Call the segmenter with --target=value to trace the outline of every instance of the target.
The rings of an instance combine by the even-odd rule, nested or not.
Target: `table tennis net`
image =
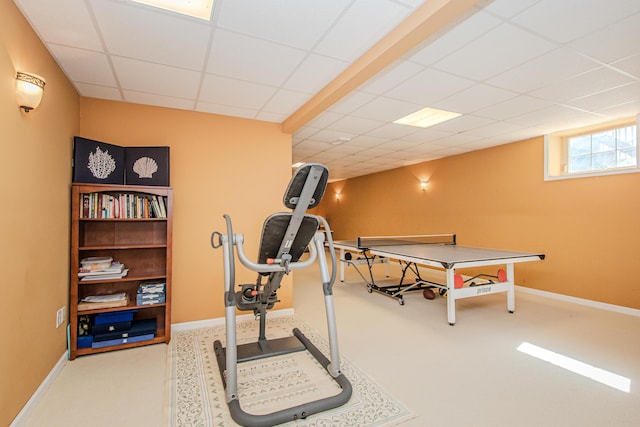
[[[358,248],[363,249],[382,246],[409,245],[438,244],[456,245],[456,234],[436,234],[434,235],[418,235],[396,236],[377,236],[357,237],[357,244]]]

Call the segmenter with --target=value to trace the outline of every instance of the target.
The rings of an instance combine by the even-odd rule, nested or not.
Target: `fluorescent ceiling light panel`
[[[460,116],[462,114],[447,111],[430,108],[425,108],[406,116],[395,121],[393,123],[418,127],[426,128]]]
[[[134,2],[151,6],[178,13],[210,21],[212,12],[214,0],[130,0]]]

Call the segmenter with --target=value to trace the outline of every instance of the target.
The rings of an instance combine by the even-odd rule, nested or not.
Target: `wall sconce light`
[[[428,181],[424,180],[423,179],[420,183],[420,188],[424,191],[425,191],[427,187]]]
[[[39,76],[22,72],[17,72],[16,81],[16,89],[18,105],[27,113],[33,109],[38,107],[42,99],[45,84],[45,80]]]
[[[341,194],[340,192],[336,192],[335,194],[336,200],[340,200],[340,194]]]

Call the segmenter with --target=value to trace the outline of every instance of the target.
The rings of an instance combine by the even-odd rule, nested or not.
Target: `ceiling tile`
[[[551,43],[538,36],[532,34],[508,23],[505,23],[469,43],[459,50],[435,64],[434,67],[440,70],[479,81],[487,79],[552,50],[555,46]],[[523,46],[528,46],[524,50]]]
[[[602,28],[640,10],[640,2],[634,1],[591,0],[587,1],[581,0],[542,0],[514,18],[514,22],[542,35],[549,39],[562,43],[566,43]]]
[[[582,73],[592,70],[602,65],[568,48],[561,47],[498,75],[488,80],[488,83],[511,90],[517,91],[525,93],[575,76]]]
[[[274,94],[276,89],[272,87],[228,78],[207,74],[204,79],[200,96],[200,100],[213,103],[252,109],[261,109],[266,103]]]
[[[402,140],[417,143],[432,142],[451,135],[453,133],[440,130],[436,130],[431,127],[429,128],[421,129],[409,135],[403,137]]]
[[[337,22],[318,44],[316,50],[319,53],[335,58],[351,62],[357,58],[396,26],[411,12],[409,8],[387,0],[355,0]],[[370,30],[375,27],[375,31]]]
[[[342,115],[331,111],[325,111],[317,116],[307,124],[312,127],[322,128],[326,127],[330,125],[342,117]]]
[[[346,62],[314,54],[311,54],[304,58],[302,62],[287,79],[283,85],[284,88],[310,94],[315,94],[330,82],[333,78],[341,73],[349,64]]]
[[[383,125],[384,122],[373,120],[365,119],[357,117],[351,116],[345,116],[338,120],[329,126],[328,125],[327,129],[337,131],[349,132],[356,133],[367,133]]]
[[[335,156],[335,158],[340,159],[344,158],[344,157],[360,151],[362,150],[362,147],[345,143],[346,144],[333,145],[325,152],[327,152]]]
[[[426,143],[416,144],[402,149],[403,157],[407,159],[414,159],[418,155],[435,151],[442,149],[444,146],[428,142],[430,143]]]
[[[15,2],[23,12],[36,31],[45,42],[94,50],[101,50],[102,46],[99,36],[93,25],[92,18],[84,3],[73,0],[45,1],[39,0],[20,0]]]
[[[354,91],[349,94],[339,101],[328,108],[328,111],[340,114],[349,114],[358,108],[367,103],[375,98],[375,95],[359,91]]]
[[[316,152],[321,152],[325,151],[331,147],[330,143],[311,140],[307,140],[302,143],[298,146],[304,150],[311,152],[312,151],[318,153]]]
[[[445,146],[449,147],[463,145],[469,143],[478,139],[479,138],[465,133],[455,133],[440,139],[435,142],[436,145]]]
[[[610,65],[614,68],[630,74],[636,79],[640,79],[640,54],[638,54],[613,63]]]
[[[521,95],[483,109],[474,112],[475,115],[496,120],[503,120],[520,115],[551,106],[551,102],[543,100],[526,95]]]
[[[282,114],[286,118],[298,108],[308,99],[308,95],[303,93],[281,89],[277,91],[269,101],[263,107],[266,112]]]
[[[340,131],[327,129],[323,129],[313,135],[309,140],[318,141],[328,143],[333,143],[339,140],[339,138],[350,138],[355,136],[355,133],[347,133]]]
[[[421,145],[424,141],[417,142],[400,139],[391,140],[385,143],[383,147],[392,150],[403,150]]]
[[[604,109],[598,112],[599,114],[603,114],[608,116],[612,118],[618,118],[635,116],[639,114],[640,110],[640,101],[635,100],[631,102],[611,107],[611,108]]]
[[[391,123],[387,123],[367,133],[368,136],[372,136],[376,137],[392,139],[401,138],[414,133],[418,131],[418,128],[410,126],[403,125]]]
[[[107,58],[103,53],[82,49],[50,44],[49,48],[53,55],[57,57],[62,64],[62,68],[71,81],[112,87],[115,88],[117,85],[111,66]]]
[[[91,4],[99,27],[107,49],[110,54],[194,70],[201,70],[204,63],[210,32],[210,26],[182,18],[175,15],[161,12],[156,9],[141,7],[130,2],[123,2],[100,1],[93,0]]]
[[[190,110],[194,108],[194,102],[191,100],[172,97],[161,96],[153,94],[144,93],[132,91],[124,91],[124,100],[128,102],[147,105],[162,106],[178,109]]]
[[[482,84],[477,84],[460,92],[437,102],[433,104],[433,107],[462,114],[468,114],[480,109],[493,105],[511,98],[514,98],[517,94],[513,92]]]
[[[310,137],[319,131],[319,130],[320,129],[309,126],[304,126],[304,127],[297,131],[293,136],[294,143],[297,139],[299,141]]]
[[[462,154],[468,151],[468,149],[466,149],[459,147],[448,147],[438,150],[434,151],[434,154],[438,155],[442,157],[451,156]]]
[[[463,22],[459,24],[445,33],[429,39],[424,42],[424,46],[414,49],[409,56],[410,61],[416,62],[425,66],[430,66],[459,49],[467,45],[490,30],[501,24],[501,20],[483,11],[478,11]]]
[[[432,69],[428,69],[403,82],[392,90],[387,92],[386,96],[392,98],[425,106],[428,106],[439,100],[451,95],[471,86],[475,82]]]
[[[564,102],[573,99],[588,96],[598,92],[633,82],[633,78],[611,69],[607,67],[600,67],[567,80],[530,92],[530,95],[544,99],[560,102]]]
[[[207,67],[207,71],[212,74],[266,85],[279,86],[290,76],[306,55],[303,51],[274,43],[234,33],[224,30],[216,30]]]
[[[601,30],[587,35],[571,43],[572,47],[590,56],[606,63],[609,63],[635,54],[640,53],[640,46],[638,42],[640,39],[640,12]]]
[[[118,101],[122,101],[123,99],[122,95],[119,89],[114,87],[108,87],[76,82],[75,85],[80,95],[85,97]]]
[[[485,6],[484,10],[492,13],[504,18],[510,18],[526,9],[540,0],[532,0],[506,1],[502,1],[494,1]]]
[[[285,120],[288,116],[288,114],[283,114],[273,113],[266,111],[263,110],[258,113],[255,117],[257,120],[270,122],[275,123],[280,123]]]
[[[383,97],[378,97],[352,112],[351,116],[359,117],[388,122],[389,121],[394,121],[407,115],[415,112],[423,108],[421,105]]]
[[[353,138],[348,144],[354,146],[359,146],[360,149],[368,147],[375,147],[386,143],[391,140],[388,138],[377,137],[368,135],[360,135]]]
[[[457,133],[461,132],[488,124],[493,121],[485,118],[470,115],[463,115],[439,124],[432,127],[434,130]]]
[[[478,127],[465,132],[466,135],[477,137],[493,137],[505,134],[513,131],[520,128],[520,126],[515,124],[502,121],[498,121],[482,126]]]
[[[197,105],[197,110],[203,112],[222,115],[236,117],[253,119],[257,116],[258,111],[254,109],[225,105],[218,104],[209,102],[199,101]]]
[[[196,96],[200,79],[200,74],[196,72],[187,70],[120,57],[112,57],[113,64],[117,74],[119,82],[123,89],[127,89],[173,97],[192,98]]]
[[[561,105],[555,105],[550,107],[539,110],[512,118],[506,121],[512,123],[519,124],[528,127],[535,127],[541,129],[546,133],[575,128],[587,125],[590,123],[597,123],[605,121],[605,117]]]
[[[311,49],[326,33],[343,12],[351,0],[295,0],[291,1],[277,0],[218,0],[216,7],[218,15],[218,25],[223,28],[306,50]]]
[[[613,107],[640,99],[640,83],[637,82],[601,92],[585,97],[568,101],[567,105],[589,111],[600,112],[598,111],[610,109]]]
[[[407,79],[424,70],[424,67],[409,61],[399,60],[379,73],[371,79],[359,87],[361,91],[373,94],[382,95]]]

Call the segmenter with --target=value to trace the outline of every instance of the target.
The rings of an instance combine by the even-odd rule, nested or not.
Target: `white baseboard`
[[[30,412],[36,405],[37,403],[51,385],[57,376],[66,364],[68,360],[68,353],[65,349],[65,351],[59,360],[54,366],[50,372],[33,394],[12,422],[9,427],[17,427],[22,426],[27,419]]]
[[[224,325],[225,321],[224,317],[220,318],[208,319],[197,321],[176,323],[171,326],[172,333],[207,327],[212,327]],[[294,308],[269,311],[269,317],[277,317],[294,316]],[[236,319],[240,321],[255,318],[254,314],[245,314],[241,315],[237,315]]]
[[[616,305],[594,301],[545,291],[519,286],[514,287],[519,291],[520,291],[545,297],[558,300],[582,305],[623,314],[640,317],[640,310]]]

